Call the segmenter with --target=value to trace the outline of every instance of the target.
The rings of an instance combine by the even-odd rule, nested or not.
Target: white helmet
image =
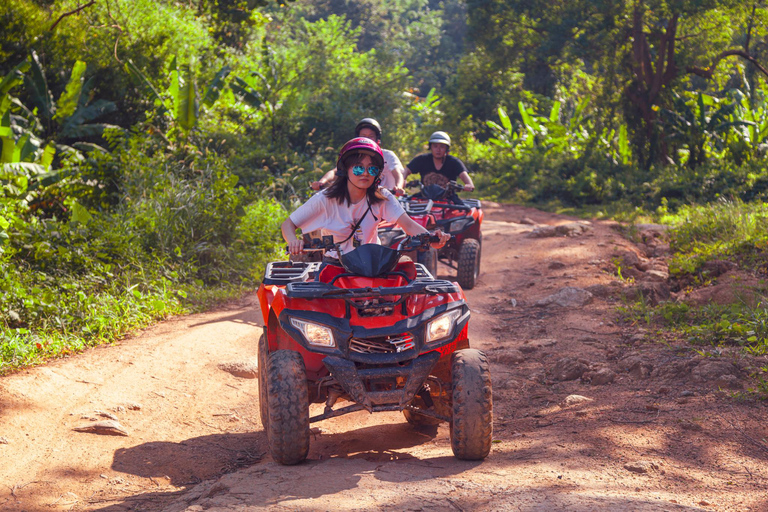
[[[451,143],[451,140],[448,134],[442,131],[436,131],[431,135],[429,139],[429,143],[437,143],[444,144],[450,147]]]

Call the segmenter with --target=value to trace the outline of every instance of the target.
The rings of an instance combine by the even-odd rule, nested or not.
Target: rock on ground
[[[543,307],[553,305],[557,305],[563,307],[581,307],[592,302],[593,296],[591,293],[581,288],[571,287],[565,287],[554,294],[537,301],[534,305],[538,307]]]

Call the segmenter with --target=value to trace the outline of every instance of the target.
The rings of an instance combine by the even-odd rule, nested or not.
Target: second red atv
[[[265,328],[258,345],[260,417],[267,433],[270,452],[274,460],[283,464],[297,464],[308,456],[311,423],[355,411],[403,411],[407,422],[419,425],[449,422],[453,454],[460,459],[484,459],[490,451],[492,435],[492,392],[489,365],[485,354],[469,347],[468,332],[469,311],[462,289],[453,282],[435,279],[421,264],[399,260],[402,253],[428,249],[430,238],[428,234],[403,240],[396,249],[368,243],[340,256],[340,266],[309,262],[269,262],[258,295]],[[338,249],[330,237],[312,240],[312,249]],[[309,416],[312,403],[325,403],[323,412]],[[350,405],[334,407],[344,400]]]
[[[435,184],[423,186],[417,181],[411,181],[408,186],[421,186],[421,191],[401,200],[405,210],[415,221],[430,230],[438,228],[452,235],[451,241],[439,251],[435,250],[422,252],[416,255],[408,254],[411,258],[423,264],[433,275],[437,276],[437,265],[438,261],[456,270],[458,283],[465,289],[472,289],[475,285],[480,272],[482,237],[481,225],[484,215],[479,199],[458,199],[454,191],[463,190],[462,186],[453,181],[448,182],[445,187]],[[394,247],[406,236],[402,229],[392,224],[383,224],[379,229],[379,237],[384,245]]]

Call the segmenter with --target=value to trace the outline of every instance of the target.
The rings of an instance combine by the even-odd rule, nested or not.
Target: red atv
[[[470,313],[460,286],[448,281],[434,279],[421,264],[399,260],[402,253],[429,248],[430,238],[428,234],[403,240],[397,250],[376,244],[365,244],[340,257],[341,266],[329,265],[323,267],[317,262],[269,262],[258,295],[265,326],[258,347],[260,413],[273,459],[282,464],[295,464],[307,459],[311,423],[356,411],[403,411],[406,421],[415,425],[435,425],[443,421],[449,422],[453,452],[458,459],[484,459],[490,451],[492,431],[492,390],[488,360],[482,352],[470,348],[467,335]],[[330,237],[312,240],[311,249],[337,248]],[[310,416],[309,404],[326,403],[322,413]],[[352,404],[334,409],[337,402],[346,400]]]
[[[451,241],[439,251],[434,250],[408,255],[415,261],[424,264],[431,274],[436,276],[438,260],[457,271],[457,282],[465,289],[473,289],[480,271],[482,239],[481,225],[484,216],[480,201],[476,199],[463,199],[454,203],[455,191],[464,189],[454,181],[449,181],[446,187],[435,184],[423,186],[417,181],[411,181],[407,186],[421,186],[420,192],[405,198],[402,202],[405,210],[415,221],[431,230],[437,228],[452,235]],[[407,236],[401,229],[394,225],[384,224],[379,229],[379,237],[383,245],[393,247]]]

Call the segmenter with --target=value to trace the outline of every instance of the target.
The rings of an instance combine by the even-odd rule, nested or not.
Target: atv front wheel
[[[471,289],[475,286],[477,278],[479,274],[480,262],[480,244],[479,240],[467,238],[462,243],[459,249],[457,268],[457,282],[465,289]]]
[[[309,409],[307,385],[304,362],[298,352],[287,350],[277,350],[269,356],[267,366],[267,385],[268,421],[266,427],[269,447],[272,458],[280,464],[291,465],[304,461],[307,457],[309,446]]]
[[[433,277],[437,279],[438,253],[437,249],[432,247],[427,251],[423,252],[419,252],[417,257],[418,263],[423,264]]]
[[[475,349],[464,349],[454,352],[452,359],[452,416],[450,424],[451,444],[454,455],[459,459],[470,460],[484,459],[490,452],[492,437],[492,387],[488,360],[484,353]]]
[[[266,432],[269,417],[268,410],[267,375],[268,347],[266,337],[262,334],[258,342],[257,358],[258,372],[259,403],[260,417],[263,426]]]

